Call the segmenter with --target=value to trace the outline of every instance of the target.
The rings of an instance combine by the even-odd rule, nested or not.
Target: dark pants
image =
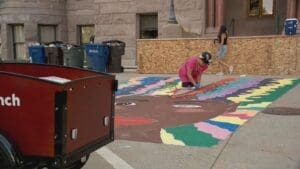
[[[182,82],[182,87],[194,87],[194,85],[190,82]]]

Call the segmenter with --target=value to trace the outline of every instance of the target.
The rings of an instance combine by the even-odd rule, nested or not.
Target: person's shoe
[[[225,74],[223,72],[219,72],[215,74],[218,76],[223,76]]]
[[[231,75],[233,72],[233,66],[229,66],[229,74]]]

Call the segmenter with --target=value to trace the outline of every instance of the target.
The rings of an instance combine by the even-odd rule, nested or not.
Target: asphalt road
[[[121,140],[117,140],[102,148],[92,154],[84,169],[300,169],[300,112],[300,87],[298,86],[291,90],[269,106],[269,110],[277,110],[277,115],[270,113],[260,113],[236,131],[230,138],[211,148],[179,146],[139,142]],[[132,73],[117,74],[117,77],[121,81],[126,80],[134,76],[146,76]],[[203,77],[206,84],[207,84],[225,77],[207,75]]]

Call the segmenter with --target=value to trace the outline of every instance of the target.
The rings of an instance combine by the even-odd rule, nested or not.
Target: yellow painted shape
[[[210,119],[210,120],[218,122],[222,122],[234,124],[239,125],[243,125],[246,121],[247,123],[247,120],[238,118],[239,117],[232,117],[224,116],[220,115],[222,116],[218,116],[214,118]]]
[[[263,102],[255,104],[250,104],[243,106],[239,105],[241,106],[238,106],[238,110],[240,108],[245,108],[243,109],[248,108],[256,107],[259,108],[264,108],[270,105],[272,103],[270,102]]]
[[[251,90],[250,89],[249,93],[242,94],[238,96],[232,97],[228,97],[227,99],[232,101],[236,103],[244,102],[249,101],[248,98],[253,97],[258,97],[263,95],[267,95],[270,92],[275,90],[280,87],[293,84],[293,79],[277,79],[279,80],[274,80],[274,84],[266,86],[261,86],[260,88]]]
[[[140,80],[145,77],[134,77],[136,78],[131,78],[131,79],[126,82],[128,83],[122,83],[119,85],[119,89],[126,88],[124,87],[129,87],[133,85],[140,85],[141,83],[141,81]]]
[[[185,144],[181,141],[175,139],[173,135],[166,132],[166,130],[162,129],[161,128],[160,135],[161,139],[164,144],[177,145],[185,146]]]
[[[248,116],[249,117],[253,117],[259,112],[255,110],[238,110],[234,112],[230,112],[229,114],[244,114]]]
[[[181,84],[179,83],[175,86],[174,86],[158,90],[152,93],[152,95],[164,95],[171,96],[173,95],[175,90],[181,88]]]

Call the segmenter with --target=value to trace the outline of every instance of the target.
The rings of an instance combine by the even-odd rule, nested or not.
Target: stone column
[[[300,20],[300,0],[297,0],[297,16],[299,22]]]
[[[25,22],[24,27],[25,43],[34,43],[38,42],[38,24],[36,23],[26,23]]]
[[[287,18],[295,18],[296,16],[296,10],[297,4],[297,0],[287,0],[287,15],[286,13]]]
[[[0,58],[3,60],[7,60],[7,53],[4,47],[6,44],[6,35],[5,37],[6,33],[6,29],[5,27],[6,25],[4,24],[0,24],[0,44],[1,42],[0,49]],[[1,17],[0,19],[1,21]]]
[[[11,27],[4,22],[5,23],[1,24],[1,30],[2,46],[1,44],[2,52],[2,60],[6,60],[13,61],[13,55],[12,50],[13,52],[12,43],[12,34]]]
[[[216,12],[215,23],[215,27],[218,28],[225,23],[225,0],[216,0],[216,10],[215,14]]]
[[[296,12],[296,16],[298,20],[298,22],[299,22],[300,22],[300,0],[296,0],[298,1],[296,2],[297,4],[297,8],[296,6],[297,11]],[[300,27],[299,23],[298,24],[297,29],[297,33],[300,33]]]
[[[215,25],[215,9],[214,11],[215,7],[215,0],[208,0],[206,1],[207,3],[207,27],[214,27]]]

